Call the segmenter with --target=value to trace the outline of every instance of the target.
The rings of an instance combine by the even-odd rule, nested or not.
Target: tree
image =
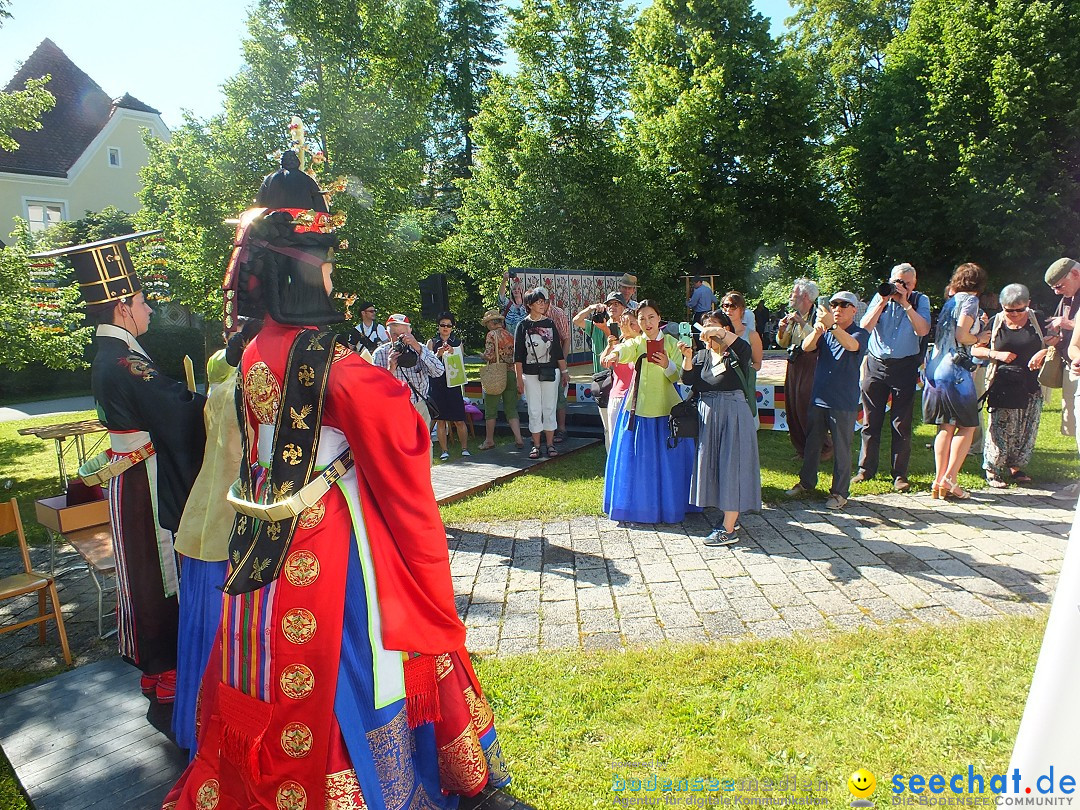
[[[1054,258],[1075,249],[1080,213],[1080,59],[1074,44],[1080,36],[1080,10],[1072,4],[1042,0],[915,0],[908,28],[888,48],[884,74],[856,139],[858,237],[867,244],[871,259],[887,264],[893,257],[909,260],[941,281],[959,261],[977,261],[992,271],[1007,270],[1011,281],[1023,270],[1034,278]]]
[[[41,78],[27,81],[23,90],[11,92],[0,92],[0,150],[12,152],[19,148],[18,140],[13,135],[14,130],[34,131],[40,129],[41,125],[39,119],[42,114],[53,108],[55,101],[54,96],[45,89],[50,77],[46,76]],[[0,0],[0,23],[11,16],[7,9],[10,4],[8,0]]]
[[[153,145],[141,200],[148,209],[142,222],[164,228],[177,277],[174,288],[180,301],[203,314],[220,313],[220,286],[230,245],[230,229],[221,223],[250,205],[261,176],[276,168],[269,156],[287,146],[288,123],[293,115],[300,115],[323,155],[322,177],[349,176],[353,193],[335,196],[334,208],[348,217],[341,231],[350,247],[339,255],[334,285],[384,303],[393,300],[405,307],[418,301],[415,282],[437,260],[435,248],[422,239],[429,224],[415,206],[423,175],[423,147],[438,50],[435,0],[350,0],[346,2],[262,0],[249,19],[244,68],[225,85],[225,112],[207,121],[188,120],[168,144]]]
[[[473,177],[462,183],[464,195],[459,228],[450,243],[450,254],[484,283],[491,298],[503,270],[510,265],[556,268],[577,268],[641,273],[643,289],[653,289],[650,281],[662,239],[655,233],[650,193],[633,153],[626,149],[621,136],[626,120],[631,13],[616,0],[528,0],[513,10],[507,40],[518,54],[520,66],[516,76],[496,76],[474,122],[478,152]]]
[[[781,242],[818,245],[834,241],[834,230],[814,168],[812,142],[818,135],[810,109],[811,91],[770,36],[765,18],[752,12],[749,0],[722,0],[704,5],[682,0],[657,0],[640,15],[633,42],[634,75],[631,86],[634,138],[642,162],[669,202],[657,212],[672,235],[678,266],[684,270],[697,263],[724,276],[729,284],[742,286],[758,247]]]

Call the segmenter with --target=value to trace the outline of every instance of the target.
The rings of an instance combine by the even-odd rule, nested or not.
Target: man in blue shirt
[[[687,302],[687,306],[693,313],[694,322],[700,323],[705,316],[715,310],[716,296],[708,284],[699,276],[695,276],[692,281],[693,291]]]
[[[892,269],[889,280],[895,292],[884,297],[876,293],[862,319],[861,326],[871,333],[866,370],[861,387],[865,423],[862,438],[858,472],[853,481],[857,483],[874,477],[877,472],[886,405],[891,395],[891,473],[896,491],[905,492],[911,488],[907,479],[911,448],[912,419],[915,389],[922,358],[921,339],[930,332],[930,308],[928,296],[916,292],[916,271],[910,263],[902,263]]]
[[[832,485],[826,503],[827,508],[838,510],[846,507],[851,477],[851,447],[859,404],[859,380],[861,363],[870,339],[869,333],[854,322],[859,299],[851,292],[841,291],[831,296],[829,309],[821,309],[813,329],[804,340],[802,346],[804,353],[819,349],[808,417],[809,425],[799,483],[786,492],[790,496],[799,496],[811,492],[816,485],[821,452],[826,434],[831,434],[834,449]]]

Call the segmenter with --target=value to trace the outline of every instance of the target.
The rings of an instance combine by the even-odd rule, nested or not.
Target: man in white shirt
[[[349,334],[349,344],[358,352],[365,349],[372,355],[377,347],[389,341],[389,334],[384,326],[375,322],[376,308],[372,302],[362,302],[359,308],[361,320]]]

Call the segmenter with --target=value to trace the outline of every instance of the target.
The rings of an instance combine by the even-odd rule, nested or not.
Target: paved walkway
[[[452,528],[451,565],[459,611],[467,625],[469,650],[504,655],[559,648],[596,649],[673,642],[783,637],[791,634],[907,622],[936,624],[1046,611],[1055,588],[1073,515],[1072,506],[1049,499],[1045,490],[978,491],[968,502],[938,502],[923,494],[869,496],[852,500],[844,513],[831,513],[819,502],[792,502],[743,517],[740,543],[724,548],[707,548],[700,542],[709,529],[701,515],[677,526],[623,526],[601,517]],[[61,575],[58,588],[77,665],[115,655],[115,640],[96,639],[96,593],[84,570]],[[0,635],[0,667],[38,671],[62,662],[54,626],[50,626],[47,645],[40,646],[33,628]],[[37,600],[27,598],[0,603],[0,623],[31,615]],[[18,570],[16,549],[0,548],[0,577]],[[58,570],[78,561],[74,551],[59,554]],[[47,567],[47,548],[32,550],[36,566]],[[107,595],[106,611],[116,603]]]

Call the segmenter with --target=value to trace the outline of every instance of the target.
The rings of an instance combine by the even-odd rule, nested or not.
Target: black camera
[[[898,292],[896,285],[891,282],[884,282],[879,285],[877,292],[880,297],[885,298],[890,296]]]
[[[419,361],[419,354],[410,346],[405,342],[404,337],[399,337],[392,342],[391,350],[397,354],[397,358],[396,363],[399,368],[413,368]]]
[[[606,307],[601,307],[591,315],[590,322],[597,323],[606,323],[608,319],[608,315]]]

